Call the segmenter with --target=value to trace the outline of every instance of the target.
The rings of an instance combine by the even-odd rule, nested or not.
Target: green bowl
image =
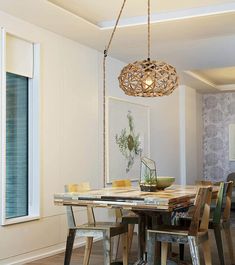
[[[158,190],[162,190],[172,185],[175,181],[175,177],[167,176],[157,176],[157,188]]]

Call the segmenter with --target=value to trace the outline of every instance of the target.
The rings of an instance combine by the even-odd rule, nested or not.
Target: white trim
[[[235,161],[235,124],[229,124],[229,131],[228,129],[229,133],[229,161]]]
[[[229,84],[225,85],[218,85],[215,87],[219,90],[224,91],[234,91],[235,89],[235,84]]]
[[[40,203],[40,196],[39,165],[39,97],[39,87],[40,65],[40,44],[34,44],[34,60],[33,79],[30,80],[29,87],[29,132],[31,132],[29,135],[29,195],[29,216],[40,216],[40,211],[39,207]]]
[[[209,86],[213,88],[217,88],[215,84],[212,82],[208,80],[200,75],[195,73],[192,71],[185,71],[183,72],[194,78]]]
[[[228,3],[224,4],[211,6],[206,6],[180,10],[167,12],[161,12],[153,14],[151,14],[151,24],[160,23],[171,21],[177,21],[186,19],[190,19],[200,17],[210,16],[222,14],[226,14],[233,13],[235,10],[235,3]],[[147,23],[146,19],[147,13],[146,16],[139,16],[120,19],[118,26],[119,28],[126,27],[144,25],[148,24]],[[108,30],[114,27],[116,21],[112,20],[110,21],[102,21],[98,23],[100,30]]]
[[[31,252],[27,254],[24,254],[10,258],[2,260],[0,260],[0,263],[3,265],[21,265],[34,261],[41,259],[42,259],[56,255],[65,251],[65,243],[61,243],[59,244],[47,247],[44,248],[36,251]],[[82,238],[77,238],[79,239],[74,242],[74,248],[78,248],[84,246],[85,244],[85,240],[78,240]],[[96,237],[98,238],[94,238],[94,242],[96,242],[102,240],[102,237]]]
[[[181,185],[186,185],[186,112],[185,114],[186,108],[185,104],[186,96],[186,88],[185,86],[181,86],[179,89],[179,133],[180,131],[179,135],[180,139],[179,138],[180,146],[180,179]]]
[[[27,215],[28,216],[15,217],[17,218],[4,219],[2,223],[3,226],[8,225],[16,224],[19,223],[32,221],[40,219],[39,218],[38,214],[37,216]]]
[[[235,89],[235,84],[218,85],[217,85],[214,83],[203,77],[199,74],[195,73],[192,71],[184,71],[184,73],[203,83],[208,86],[221,91],[234,91]]]
[[[160,23],[170,21],[174,21],[208,16],[231,13],[235,11],[235,3],[225,3],[223,4],[217,4],[213,5],[196,7],[192,8],[187,8],[179,10],[174,11],[170,11],[156,12],[151,14],[151,23]],[[58,9],[60,11],[71,16],[76,19],[81,23],[85,23],[90,26],[94,29],[103,30],[108,30],[113,29],[115,24],[116,20],[108,20],[93,22],[88,19],[90,18],[84,18],[72,10],[70,10],[64,6],[63,7],[57,4],[52,1],[48,0],[47,4]],[[133,17],[121,18],[118,25],[119,28],[126,27],[136,26],[141,25],[146,25],[147,23],[146,17],[147,17],[147,10],[146,12],[146,16],[138,16]],[[126,7],[125,5],[124,11]]]
[[[6,42],[6,31],[1,28],[1,60],[0,64],[1,70],[0,76],[1,80],[1,89],[0,98],[1,102],[0,109],[1,123],[0,121],[1,128],[1,132],[0,142],[1,150],[4,150],[1,156],[0,161],[1,173],[0,177],[1,185],[1,225],[7,225],[39,219],[40,215],[40,201],[39,156],[39,87],[40,65],[40,48],[39,44],[33,44],[33,56],[34,60],[33,65],[33,78],[29,79],[28,96],[28,116],[29,124],[28,131],[29,129],[28,140],[29,144],[28,155],[29,159],[28,178],[29,183],[28,184],[28,215],[14,218],[6,219],[5,212],[5,208],[6,204],[5,200],[6,180],[6,156],[5,152],[6,148],[6,71],[5,64],[6,48],[5,50]]]
[[[105,117],[103,118],[107,119],[105,121],[105,148],[106,154],[104,158],[106,163],[105,174],[106,177],[104,185],[111,184],[111,182],[109,180],[109,144],[108,146],[109,140],[109,99],[112,98],[108,96],[105,100],[106,110]]]
[[[1,149],[0,166],[0,170],[1,192],[1,223],[3,224],[5,220],[5,199],[6,181],[5,183],[6,177],[6,156],[5,152],[6,148],[6,73],[5,69],[6,63],[5,57],[6,51],[6,34],[5,29],[1,28],[0,55],[1,59],[0,66],[0,78],[1,82],[0,101],[0,115],[1,119],[0,124],[1,128],[0,135],[0,143]]]

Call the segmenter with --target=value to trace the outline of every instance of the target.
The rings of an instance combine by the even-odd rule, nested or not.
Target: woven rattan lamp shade
[[[171,94],[178,85],[178,77],[176,71],[174,67],[166,63],[161,61],[156,61],[145,60],[141,61],[137,61],[129,64],[123,68],[121,72],[119,78],[118,76],[120,86],[125,93],[130,96],[151,97],[157,97]]]

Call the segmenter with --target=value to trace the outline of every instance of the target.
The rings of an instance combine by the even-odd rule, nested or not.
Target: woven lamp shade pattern
[[[129,64],[123,68],[118,78],[120,87],[125,93],[130,96],[151,97],[159,97],[171,94],[178,85],[178,77],[176,71],[174,67],[166,63],[161,61],[156,61],[145,60],[141,61],[137,61]]]

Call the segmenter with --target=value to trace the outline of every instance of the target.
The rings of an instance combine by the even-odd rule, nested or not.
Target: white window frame
[[[1,202],[0,207],[1,225],[6,225],[24,222],[34,220],[40,218],[40,201],[39,156],[39,85],[40,63],[40,48],[39,44],[33,44],[33,56],[34,60],[33,67],[33,78],[29,80],[29,85],[28,94],[29,98],[28,113],[29,129],[28,139],[29,143],[28,156],[28,162],[29,166],[28,171],[28,215],[26,216],[6,219],[6,147],[6,34],[8,33],[14,35],[7,31],[3,28],[1,28],[0,59],[0,105],[0,144],[2,152],[0,156],[0,190],[1,194],[0,198]]]

